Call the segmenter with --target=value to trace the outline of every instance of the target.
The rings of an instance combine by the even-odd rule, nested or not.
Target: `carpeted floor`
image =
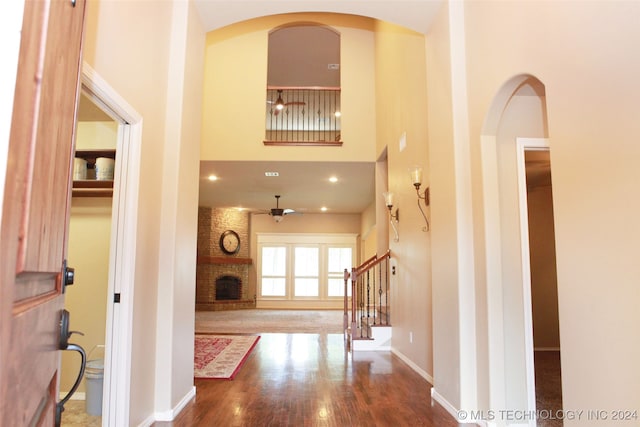
[[[70,400],[65,404],[65,409],[62,415],[62,421],[61,425],[64,427],[98,427],[102,426],[102,416],[92,416],[86,413],[85,408],[85,400]]]
[[[213,311],[196,311],[195,316],[195,327],[196,333],[323,333],[343,333],[343,310],[280,310],[258,309],[249,309],[247,310]]]

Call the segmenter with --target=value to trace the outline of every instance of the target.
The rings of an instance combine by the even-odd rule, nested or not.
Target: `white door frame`
[[[103,79],[88,65],[88,64],[83,63],[81,78],[82,87],[86,94],[119,124],[116,151],[115,176],[113,197],[107,306],[104,382],[102,410],[102,425],[115,427],[129,425],[129,412],[131,369],[132,329],[136,249],[139,181],[140,171],[140,152],[142,132],[142,117]],[[115,294],[120,294],[120,303],[114,303]]]
[[[549,151],[549,139],[541,138],[516,138],[516,150],[518,185],[518,195],[519,205],[522,277],[523,295],[525,352],[526,362],[525,360],[527,396],[528,410],[535,414],[536,406],[535,379],[534,352],[532,308],[531,281],[528,206],[525,158],[525,151]],[[536,421],[532,420],[529,425],[536,426]]]
[[[499,180],[496,153],[497,140],[495,136],[484,135],[481,139],[481,154],[483,165],[483,191],[484,197],[486,269],[488,321],[489,354],[490,408],[504,408],[506,404],[505,371],[504,373],[506,347],[504,333],[504,309],[501,255],[503,249],[501,244]],[[549,140],[544,138],[516,138],[516,152],[520,229],[524,321],[523,332],[525,343],[525,368],[527,396],[527,409],[535,412],[535,379],[532,316],[528,223],[526,177],[524,154],[526,150],[549,150]],[[528,422],[531,427],[536,425],[535,419]],[[497,425],[494,421],[487,425]]]

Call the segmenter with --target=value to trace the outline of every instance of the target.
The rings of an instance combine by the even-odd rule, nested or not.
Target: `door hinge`
[[[114,296],[114,303],[120,303],[120,298],[121,294],[119,293],[115,293]]]

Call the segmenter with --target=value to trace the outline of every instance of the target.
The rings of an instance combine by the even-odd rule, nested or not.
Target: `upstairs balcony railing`
[[[340,87],[281,87],[271,86],[267,88],[265,145],[328,145],[341,146],[341,116]]]

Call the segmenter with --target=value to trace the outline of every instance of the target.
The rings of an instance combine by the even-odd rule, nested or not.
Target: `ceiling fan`
[[[275,108],[274,115],[278,115],[280,111],[284,109],[286,106],[293,105],[305,105],[307,104],[303,101],[293,101],[287,102],[285,103],[282,97],[282,90],[281,89],[277,90],[278,94],[278,98],[275,102]]]
[[[275,195],[276,201],[276,208],[269,209],[269,212],[262,212],[268,214],[274,218],[275,222],[281,222],[285,215],[296,214],[303,214],[300,212],[298,212],[293,209],[287,209],[279,208],[279,201],[280,195]]]

